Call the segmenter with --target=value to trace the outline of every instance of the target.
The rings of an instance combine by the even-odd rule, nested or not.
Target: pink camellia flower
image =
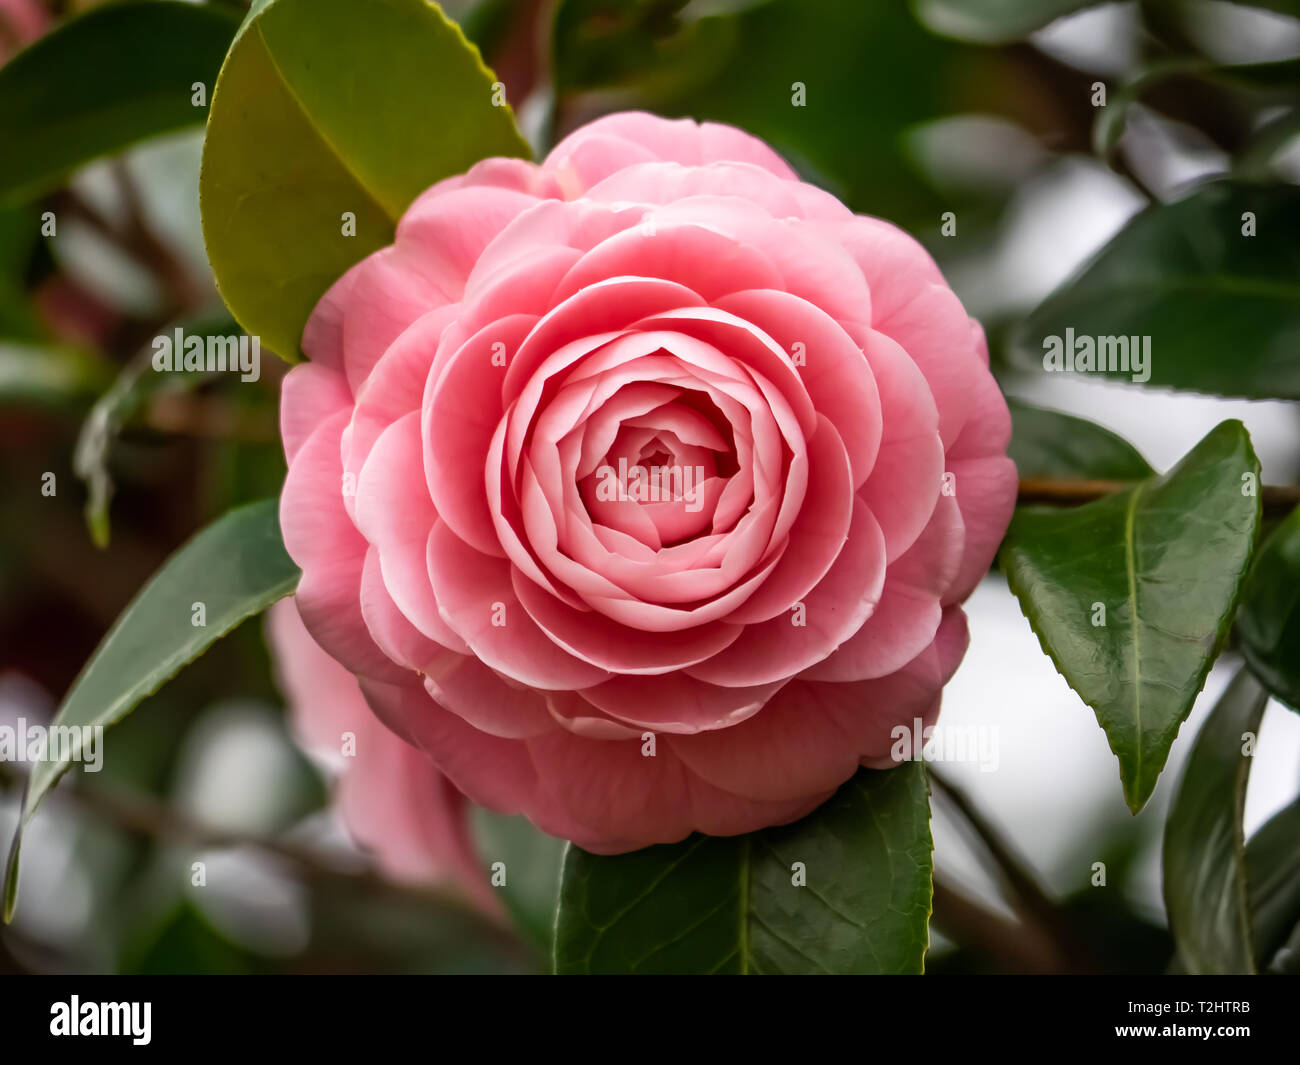
[[[500,908],[470,839],[465,798],[424,755],[379,723],[366,704],[355,678],[314,643],[290,601],[281,601],[268,614],[267,633],[280,686],[288,702],[294,731],[301,746],[339,774],[338,803],[344,822],[356,841],[372,853],[378,866],[396,881],[419,885],[452,884],[487,912],[497,914]]]
[[[1015,504],[1008,410],[989,372],[984,338],[918,243],[888,223],[855,215],[828,194],[804,183],[763,143],[732,127],[625,112],[597,120],[564,139],[541,164],[492,158],[420,195],[399,223],[395,243],[360,262],[325,294],[303,332],[308,359],[284,381],[282,431],[290,466],[280,511],[286,546],[303,571],[297,604],[314,638],[357,677],[372,709],[475,801],[604,854],[682,838],[693,830],[725,836],[798,819],[822,802],[861,765],[889,767],[892,727],[932,718],[968,640],[960,604],[985,572]]]

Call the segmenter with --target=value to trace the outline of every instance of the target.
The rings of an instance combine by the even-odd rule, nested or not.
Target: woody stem
[[[1136,482],[1090,479],[1063,479],[1044,477],[1032,477],[1019,480],[1018,504],[1040,504],[1060,506],[1076,506],[1097,500],[1131,487]],[[1272,517],[1282,517],[1300,504],[1300,486],[1284,485],[1262,485],[1259,489],[1264,515]]]

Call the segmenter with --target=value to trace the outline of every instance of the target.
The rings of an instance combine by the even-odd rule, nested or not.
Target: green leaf
[[[717,59],[735,44],[736,20],[723,16],[690,17],[681,10],[687,6],[686,0],[563,0],[557,6],[552,26],[553,63],[557,93],[591,89],[635,86],[642,94],[686,87],[707,78]]]
[[[1300,800],[1296,800],[1275,815],[1250,838],[1246,845],[1245,863],[1254,957],[1260,971],[1283,971],[1295,966],[1300,959],[1282,956],[1282,951],[1300,946],[1300,842]]]
[[[6,340],[0,340],[0,406],[28,405],[59,409],[80,409],[108,385],[110,378],[109,365],[102,360],[80,349],[59,345]]]
[[[1300,710],[1300,509],[1297,509],[1277,528],[1257,553],[1243,588],[1241,606],[1236,618],[1242,653],[1253,672],[1270,691],[1294,710]]]
[[[1005,43],[1021,39],[1058,18],[1082,9],[1098,5],[1103,0],[912,0],[919,17],[937,32],[959,39],[983,43]]]
[[[1206,74],[1214,69],[1214,63],[1199,56],[1176,55],[1152,62],[1124,83],[1113,90],[1106,104],[1098,109],[1092,135],[1093,150],[1104,159],[1108,159],[1125,132],[1130,109],[1151,88],[1174,78]]]
[[[471,804],[470,821],[477,852],[488,869],[498,860],[506,866],[506,880],[497,890],[518,927],[550,957],[553,942],[555,910],[565,843],[538,830],[521,815],[502,815]]]
[[[508,107],[492,105],[494,77],[458,28],[424,0],[269,0],[255,5],[229,52],[214,93],[204,148],[200,192],[205,241],[221,294],[244,330],[284,357],[297,357],[303,325],[322,294],[355,262],[393,241],[396,222],[415,197],[438,180],[462,172],[486,156],[528,156]],[[355,236],[344,236],[344,213],[355,214]]]
[[[0,336],[13,339],[36,340],[40,338],[41,332],[27,292],[26,275],[38,243],[40,221],[36,210],[29,205],[0,207]]]
[[[1008,405],[1012,414],[1013,433],[1008,453],[1016,464],[1021,477],[1044,477],[1110,480],[1142,480],[1155,472],[1135,448],[1116,434],[1084,419],[1031,405],[1015,399],[1008,399]]]
[[[184,544],[151,579],[116,621],[67,694],[52,723],[57,726],[109,726],[124,717],[136,705],[241,622],[294,591],[300,573],[283,548],[278,521],[278,501],[270,499],[233,510]],[[16,890],[18,856],[22,831],[40,801],[71,763],[66,759],[35,762],[28,782],[20,824],[11,851],[6,889],[5,921],[12,915]],[[205,605],[205,625],[193,624],[196,603]]]
[[[1247,901],[1246,854],[1242,817],[1252,756],[1243,752],[1246,732],[1256,737],[1268,696],[1246,670],[1239,671],[1196,737],[1166,824],[1163,857],[1165,902],[1182,969],[1191,974],[1253,973],[1255,969]]]
[[[108,547],[110,535],[109,505],[113,491],[113,482],[108,468],[110,453],[122,427],[134,413],[160,392],[193,389],[225,371],[155,372],[152,366],[153,348],[144,348],[128,363],[95,403],[83,423],[73,456],[73,471],[87,486],[88,496],[85,508],[86,523],[94,543],[102,549]],[[199,337],[206,342],[208,337],[239,338],[240,330],[227,316],[181,326],[185,337]],[[181,358],[181,352],[176,352],[177,363]]]
[[[1300,80],[1300,59],[1236,64],[1219,64],[1198,55],[1174,55],[1153,61],[1111,93],[1105,106],[1098,109],[1093,132],[1093,146],[1098,155],[1108,159],[1125,131],[1130,108],[1157,86],[1162,87],[1167,96],[1205,80],[1233,87],[1252,89],[1288,88]]]
[[[227,8],[167,0],[136,0],[100,6],[55,28],[0,69],[0,189],[0,198],[26,199],[50,187],[74,169],[102,155],[116,153],[141,140],[204,122],[205,109],[192,104],[193,84],[201,81],[210,94],[220,64],[239,24],[239,16]]]
[[[1050,338],[1081,337],[1149,337],[1151,344],[1148,384],[1223,395],[1256,398],[1300,398],[1300,360],[1295,359],[1294,338],[1300,334],[1300,245],[1294,238],[1300,227],[1300,187],[1222,182],[1203,186],[1178,203],[1149,207],[1129,222],[1077,276],[1048,297],[1016,331],[1012,339],[1015,361],[1042,370]],[[1253,213],[1256,236],[1243,235],[1245,213]],[[1103,376],[1132,381],[1133,374],[1116,368]]]
[[[1251,133],[1245,144],[1239,151],[1233,165],[1234,172],[1243,179],[1262,181],[1278,178],[1274,164],[1283,151],[1300,133],[1300,109],[1290,108],[1260,123]]]
[[[639,106],[668,117],[684,116],[733,124],[765,140],[806,176],[860,212],[878,215],[914,231],[938,225],[941,212],[954,207],[951,196],[939,194],[924,176],[906,141],[918,125],[971,109],[972,91],[981,98],[981,110],[996,110],[1009,95],[1003,58],[990,50],[974,50],[927,32],[902,2],[848,2],[841,0],[714,0],[704,4],[670,0],[562,0],[554,21],[557,84],[570,92],[560,92],[561,133],[580,115],[621,106]],[[845,136],[846,101],[872,101],[853,110],[853,135]],[[574,89],[595,90],[600,94],[568,100]],[[799,106],[793,101],[796,83],[806,90]]]
[[[918,15],[935,31],[958,39],[988,44],[1008,43],[1022,39],[1060,17],[1089,8],[1101,6],[1107,0],[911,0]],[[1295,0],[1241,0],[1249,6],[1267,8],[1294,15],[1300,15],[1300,4]]]
[[[1228,420],[1214,429],[1170,471],[1112,496],[1073,509],[1021,508],[1015,515],[1000,554],[1002,568],[1043,648],[1071,686],[1095,712],[1118,759],[1126,802],[1135,813],[1150,797],[1174,741],[1226,636],[1259,523],[1259,495],[1244,493],[1258,478],[1259,464],[1242,423]]]
[[[555,966],[558,973],[680,973],[685,974],[920,973],[928,941],[932,867],[927,776],[923,763],[913,762],[888,771],[861,770],[824,805],[796,824],[727,839],[695,835],[678,844],[657,846],[623,855],[597,857],[571,845],[566,853],[556,925]],[[795,886],[797,863],[804,863],[806,886]]]

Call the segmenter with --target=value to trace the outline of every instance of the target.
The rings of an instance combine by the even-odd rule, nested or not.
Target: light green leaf
[[[932,868],[927,779],[923,763],[913,762],[888,771],[861,770],[817,811],[795,824],[728,839],[695,835],[678,844],[658,846],[627,854],[598,857],[571,845],[566,853],[556,927],[556,971],[560,973],[711,973],[756,974],[921,972],[928,941]],[[800,862],[807,884],[795,886]]]
[[[1015,463],[1021,478],[1043,477],[1109,480],[1142,480],[1155,472],[1135,448],[1116,434],[1084,419],[1010,399],[1008,403],[1012,417],[1013,433],[1008,453]]]
[[[18,200],[31,197],[54,184],[76,168],[100,156],[118,152],[141,140],[204,122],[207,110],[192,103],[196,81],[210,94],[219,67],[239,23],[238,15],[226,8],[167,0],[131,0],[100,6],[55,28],[0,69],[0,199]]]
[[[1254,674],[1270,691],[1294,710],[1300,710],[1300,509],[1297,509],[1279,526],[1256,554],[1244,586],[1237,621],[1242,653]]]
[[[1244,669],[1238,673],[1196,737],[1166,824],[1163,858],[1165,903],[1182,970],[1192,974],[1255,973],[1247,899],[1246,850],[1242,822],[1246,788],[1252,757],[1242,751],[1247,733],[1257,736],[1268,695]]]
[[[1149,384],[1215,394],[1256,398],[1300,398],[1300,361],[1295,358],[1296,337],[1300,335],[1300,217],[1300,187],[1222,182],[1206,185],[1176,203],[1151,207],[1133,218],[1078,275],[1049,296],[1016,331],[1012,339],[1015,361],[1041,371],[1050,338],[1081,337],[1150,337]],[[1133,373],[1117,369],[1104,374],[1114,379],[1132,380]]]
[[[1260,469],[1243,425],[1229,420],[1214,429],[1168,473],[1101,500],[1072,509],[1020,508],[1013,520],[1000,553],[1001,567],[1044,649],[1070,685],[1095,712],[1118,759],[1125,798],[1134,813],[1150,798],[1171,746],[1224,641],[1257,532],[1260,510],[1258,494],[1247,494]]]
[[[113,491],[113,483],[108,467],[111,451],[123,424],[150,399],[161,392],[193,389],[225,371],[153,372],[151,346],[140,351],[96,401],[83,423],[73,456],[73,470],[87,486],[88,496],[84,511],[88,529],[96,546],[106,548],[110,539],[109,505]],[[182,327],[185,337],[210,338],[239,338],[240,330],[227,316],[218,319],[193,323]],[[183,354],[177,351],[176,357],[178,364]]]
[[[245,330],[285,358],[297,358],[303,325],[320,297],[355,262],[393,240],[396,222],[419,192],[489,156],[528,156],[508,106],[493,106],[494,78],[460,30],[427,0],[268,0],[255,6],[235,40],[218,79],[207,130],[200,183],[203,226],[209,257],[225,302]],[[344,213],[355,215],[355,235],[345,235]]]
[[[134,598],[101,643],[66,696],[52,723],[57,726],[110,726],[238,624],[294,591],[300,573],[285,551],[280,535],[277,500],[271,499],[233,510],[183,545]],[[67,759],[34,762],[25,797],[22,816],[11,850],[5,896],[5,921],[12,915],[16,891],[18,858],[22,830],[40,801],[71,763]],[[204,625],[195,625],[195,604],[204,604]]]
[[[521,815],[502,815],[471,805],[470,820],[477,852],[486,867],[485,875],[489,875],[494,863],[501,862],[505,868],[505,882],[499,886],[498,892],[517,925],[549,957],[551,953],[554,933],[554,918],[565,842],[539,831]]]

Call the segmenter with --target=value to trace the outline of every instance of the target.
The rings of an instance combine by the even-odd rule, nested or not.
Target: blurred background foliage
[[[1300,175],[1300,26],[1287,0],[1248,6],[1211,0],[1152,0],[1099,6],[1068,0],[451,0],[444,4],[495,68],[537,153],[594,115],[630,107],[734,123],[767,140],[805,175],[858,210],[891,219],[923,240],[989,333],[994,361],[1010,393],[1025,379],[1005,341],[1027,312],[1141,206],[1180,198],[1193,183],[1229,174],[1253,182],[1294,183]],[[276,426],[281,363],[267,356],[257,384],[146,374],[149,338],[175,326],[230,331],[205,260],[197,204],[203,108],[186,108],[188,126],[92,162],[70,152],[71,174],[9,190],[0,220],[0,720],[48,716],[123,605],[175,547],[232,505],[278,493],[285,469]],[[327,783],[291,742],[259,622],[247,623],[117,726],[103,774],[67,782],[41,811],[27,844],[19,919],[0,934],[0,971],[252,972],[281,971],[533,971],[543,968],[558,847],[511,819],[475,816],[484,855],[516,855],[527,870],[507,900],[525,932],[520,938],[378,878],[329,813]],[[1144,826],[1078,810],[1076,822],[1053,829],[1071,855],[1055,857],[1060,911],[1078,954],[1068,958],[1009,948],[1005,909],[984,886],[938,892],[932,972],[981,972],[1016,968],[1163,971],[1172,951],[1160,917],[1126,888],[1151,840]],[[88,0],[0,0],[0,62],[53,26],[100,6]],[[121,76],[135,45],[129,19],[89,49],[78,93]],[[215,0],[204,41],[192,41],[195,57],[211,52],[211,34],[233,33],[244,7]],[[1293,481],[1300,459],[1292,442],[1274,448],[1265,479]],[[4,766],[0,839],[14,826],[19,780]],[[192,861],[223,866],[219,889],[188,890]],[[1088,870],[1104,859],[1114,891],[1093,891]],[[57,240],[41,235],[44,211],[58,216]],[[957,216],[956,238],[940,235],[944,211]],[[0,170],[23,170],[0,142]],[[1108,107],[1092,105],[1095,83],[1106,84]],[[798,85],[816,106],[791,106]],[[56,475],[56,494],[41,494],[46,472]]]

